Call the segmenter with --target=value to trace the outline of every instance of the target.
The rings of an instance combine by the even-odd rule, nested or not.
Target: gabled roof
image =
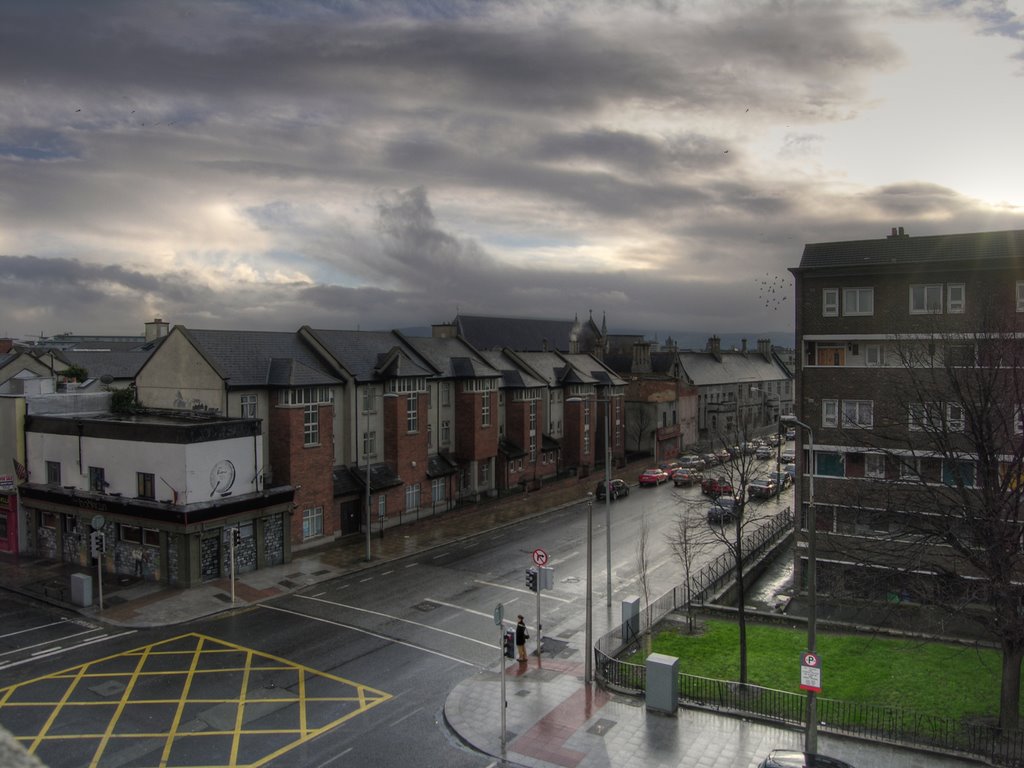
[[[178,325],[171,331],[184,334],[230,387],[301,386],[325,386],[340,383],[329,367],[296,332],[234,331],[188,329]]]
[[[98,379],[107,374],[115,379],[133,379],[152,354],[152,348],[138,351],[78,351],[68,350],[56,352],[56,356],[69,364],[78,366],[84,369],[90,378]]]
[[[562,358],[576,369],[587,373],[593,382],[602,386],[623,386],[627,383],[610,368],[592,356],[581,354],[562,354]]]
[[[538,352],[547,350],[570,351],[570,343],[573,333],[577,335],[580,350],[592,351],[601,331],[590,317],[584,322],[572,320],[460,315],[454,320],[458,333],[478,350],[510,349],[514,351],[531,351]]]
[[[544,380],[534,375],[524,367],[518,365],[516,361],[503,350],[483,350],[479,353],[486,359],[493,368],[499,371],[502,378],[502,388],[543,388],[548,385]]]
[[[397,332],[395,333],[409,346],[416,350],[437,372],[437,376],[444,378],[456,378],[461,379],[498,377],[499,373],[483,355],[460,338],[428,337],[409,337]]]
[[[546,386],[564,386],[574,384],[586,384],[599,385],[603,383],[586,371],[576,367],[569,358],[580,360],[586,360],[592,363],[587,365],[587,369],[598,367],[598,363],[589,356],[575,355],[570,356],[560,354],[556,352],[516,352],[511,354],[513,359],[527,366],[533,375],[541,377],[544,381]]]
[[[1019,260],[1024,258],[1024,230],[1003,231],[911,237],[902,233],[880,239],[806,244],[798,270],[811,268],[890,265],[895,266],[937,262]]]
[[[412,349],[406,345],[400,336],[390,331],[328,330],[303,327],[302,332],[321,345],[327,353],[355,379],[361,382],[379,381],[391,375],[399,375],[409,377],[434,375],[436,371]]]
[[[711,352],[679,351],[679,355],[686,375],[697,386],[751,383],[788,379],[787,373],[774,358],[770,361],[757,352],[746,353],[722,350],[720,362]]]

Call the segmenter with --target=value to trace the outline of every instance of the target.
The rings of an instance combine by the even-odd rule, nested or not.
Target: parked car
[[[701,457],[705,464],[705,469],[718,465],[720,462],[716,454],[712,452],[702,454]]]
[[[707,512],[707,520],[709,524],[720,525],[735,521],[736,513],[737,500],[732,495],[717,497],[710,503]]]
[[[731,460],[732,457],[729,452],[726,448],[722,448],[715,452],[715,454],[720,464],[723,464]]]
[[[671,475],[673,482],[676,487],[687,486],[693,485],[694,483],[702,481],[703,478],[701,473],[695,470],[683,468],[678,468]]]
[[[748,484],[747,490],[750,498],[761,499],[766,499],[774,497],[779,491],[779,486],[777,482],[768,477],[756,479]]]
[[[758,459],[771,459],[775,454],[775,450],[771,446],[763,445],[757,448],[755,452],[755,457]]]
[[[706,477],[702,480],[701,487],[702,493],[716,498],[723,495],[732,495],[734,492],[732,485],[725,477],[720,476],[718,477]]]
[[[608,484],[610,487],[610,497],[613,501],[622,496],[628,496],[629,492],[629,487],[625,480],[619,479],[611,479]],[[597,500],[605,500],[606,496],[606,484],[603,480],[598,483],[595,494]]]
[[[855,768],[850,764],[843,761],[820,754],[808,755],[803,752],[784,750],[773,750],[762,762],[758,764],[758,768]]]
[[[700,472],[705,469],[705,461],[695,454],[688,454],[680,457],[679,461],[680,467],[693,470]]]
[[[776,433],[772,433],[767,436],[766,441],[768,445],[774,447],[779,445],[781,441],[780,435]]]
[[[791,479],[791,483],[796,481],[796,475],[797,471],[795,463],[788,463],[783,466],[783,472],[789,475]]]
[[[789,427],[786,431],[786,436],[785,434],[787,440],[795,440],[796,435],[796,431],[795,427]]]
[[[794,481],[794,479],[787,471],[777,471],[769,473],[768,477],[776,483],[780,489],[779,492],[784,491],[790,487]]]
[[[638,482],[642,486],[657,486],[669,480],[669,476],[662,468],[655,467],[646,470],[640,474]]]
[[[681,466],[678,460],[672,460],[659,464],[659,468],[660,468],[664,471],[671,477],[672,473]]]
[[[780,455],[780,461],[783,463],[791,463],[795,461],[795,452],[791,449],[787,449],[782,451]]]
[[[757,447],[757,445],[753,442],[745,442],[740,445],[741,450],[745,455],[749,455],[754,453]]]

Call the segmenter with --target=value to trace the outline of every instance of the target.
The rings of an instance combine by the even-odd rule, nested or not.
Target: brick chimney
[[[633,357],[631,373],[650,373],[652,369],[651,360],[651,343],[647,341],[641,341],[633,343]]]

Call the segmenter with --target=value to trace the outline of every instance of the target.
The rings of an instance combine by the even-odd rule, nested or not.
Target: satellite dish
[[[114,377],[109,374],[103,374],[100,378],[100,382],[106,385],[108,385],[114,381]]]

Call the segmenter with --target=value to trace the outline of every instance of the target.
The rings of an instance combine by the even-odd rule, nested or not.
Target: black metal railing
[[[830,732],[970,755],[1000,766],[1024,766],[1024,733],[1004,733],[992,726],[920,713],[898,707],[856,703],[818,697],[817,702],[819,729]],[[681,703],[733,712],[770,722],[805,725],[806,697],[802,694],[679,673],[679,697]],[[637,626],[621,625],[599,639],[593,648],[595,676],[601,685],[627,694],[642,695],[646,689],[646,666],[617,659],[623,649],[633,652],[640,647],[639,628],[652,626],[670,612],[685,605],[686,586],[682,584],[641,609]],[[734,578],[735,562],[727,552],[701,569],[690,581],[690,601],[698,604],[724,587]],[[770,551],[793,525],[792,510],[786,509],[744,539],[745,563],[753,563]]]

